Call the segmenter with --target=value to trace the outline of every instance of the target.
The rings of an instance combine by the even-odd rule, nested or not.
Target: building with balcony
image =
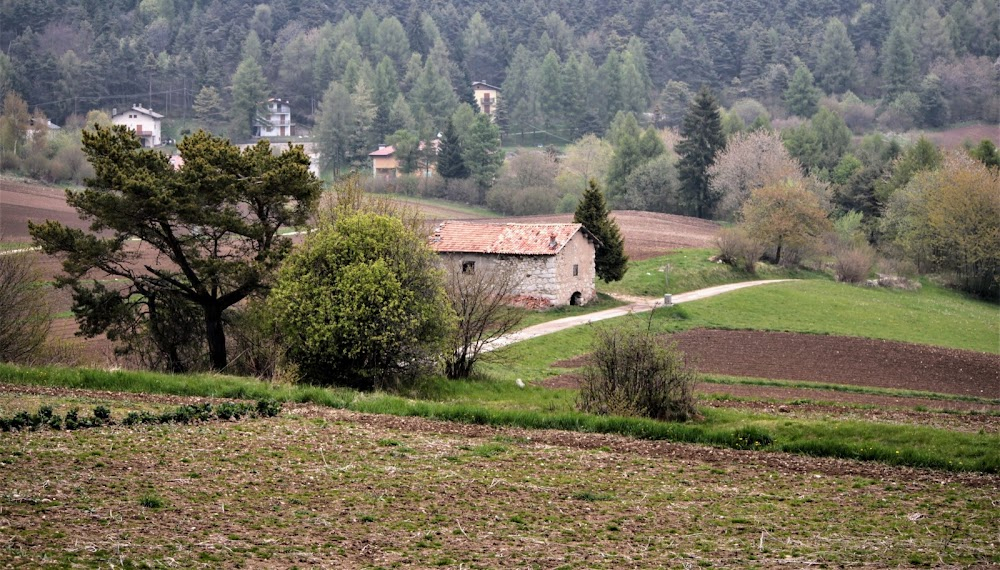
[[[294,136],[294,125],[291,119],[291,114],[289,102],[276,98],[270,98],[266,103],[265,112],[258,116],[253,126],[253,136],[258,137],[289,137]]]
[[[151,148],[161,145],[161,120],[165,117],[161,114],[156,113],[139,105],[134,105],[129,109],[120,113],[115,108],[112,112],[112,123],[116,125],[123,125],[134,131],[140,140],[143,147]]]

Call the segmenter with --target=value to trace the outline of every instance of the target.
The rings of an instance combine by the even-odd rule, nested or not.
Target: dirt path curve
[[[583,315],[554,320],[529,327],[495,339],[483,347],[483,352],[489,352],[511,344],[560,331],[573,327],[634,313],[646,312],[663,306],[663,298],[629,298],[627,300],[634,301],[627,305]],[[744,288],[782,282],[795,281],[791,279],[776,279],[774,280],[759,280],[722,285],[673,295],[672,303],[677,304],[699,300]]]

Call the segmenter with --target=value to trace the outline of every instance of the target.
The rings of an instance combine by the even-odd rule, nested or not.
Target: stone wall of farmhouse
[[[586,304],[596,297],[595,281],[596,277],[595,266],[595,251],[594,246],[581,231],[576,233],[570,241],[555,258],[556,281],[558,285],[557,298],[562,301],[556,304],[570,304],[571,296],[578,291],[581,295],[580,304]],[[574,275],[574,266],[577,266],[576,275]]]
[[[469,270],[476,272],[506,270],[510,268],[520,280],[516,292],[516,303],[532,308],[543,308],[553,306],[569,305],[575,292],[580,294],[579,303],[583,305],[596,297],[595,280],[594,251],[593,244],[579,231],[558,255],[506,256],[471,253],[440,253],[447,271],[462,272],[464,263]]]

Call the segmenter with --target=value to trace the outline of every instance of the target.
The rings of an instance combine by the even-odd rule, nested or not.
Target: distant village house
[[[430,238],[430,246],[442,259],[448,271],[458,271],[471,277],[481,272],[500,271],[512,271],[518,283],[512,304],[538,309],[566,305],[583,305],[596,298],[595,277],[595,252],[600,242],[581,224],[531,224],[446,221],[439,225]]]
[[[486,115],[490,116],[491,120],[495,120],[495,113],[497,101],[499,97],[500,88],[481,81],[477,81],[472,84],[475,99],[481,111]]]
[[[398,161],[396,156],[394,147],[390,145],[379,145],[379,149],[368,154],[372,161],[372,173],[375,178],[388,179],[395,179],[398,175]]]
[[[368,154],[372,161],[372,174],[375,179],[394,179],[401,175],[401,162],[393,146],[380,144],[378,149]],[[436,162],[435,158],[440,145],[440,137],[430,142],[433,148],[433,154],[429,156],[422,155],[413,174],[420,176],[429,176],[436,171]],[[420,141],[418,150],[422,152],[426,149],[425,141]]]
[[[266,113],[260,116],[258,116],[253,127],[253,137],[289,137],[294,136],[294,125],[291,120],[291,114],[289,102],[276,98],[272,98],[267,101]]]
[[[151,148],[161,146],[161,120],[165,117],[161,114],[156,113],[139,105],[133,105],[129,110],[119,113],[117,109],[113,109],[111,121],[115,125],[123,125],[134,131],[140,140],[143,147]]]

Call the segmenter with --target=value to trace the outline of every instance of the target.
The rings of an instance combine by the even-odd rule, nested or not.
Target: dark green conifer
[[[617,281],[622,279],[627,269],[628,257],[624,251],[624,240],[616,221],[610,218],[609,213],[604,196],[594,179],[591,179],[581,201],[578,206],[574,215],[574,223],[580,223],[600,241],[597,247],[595,264],[597,276],[607,282]]]

